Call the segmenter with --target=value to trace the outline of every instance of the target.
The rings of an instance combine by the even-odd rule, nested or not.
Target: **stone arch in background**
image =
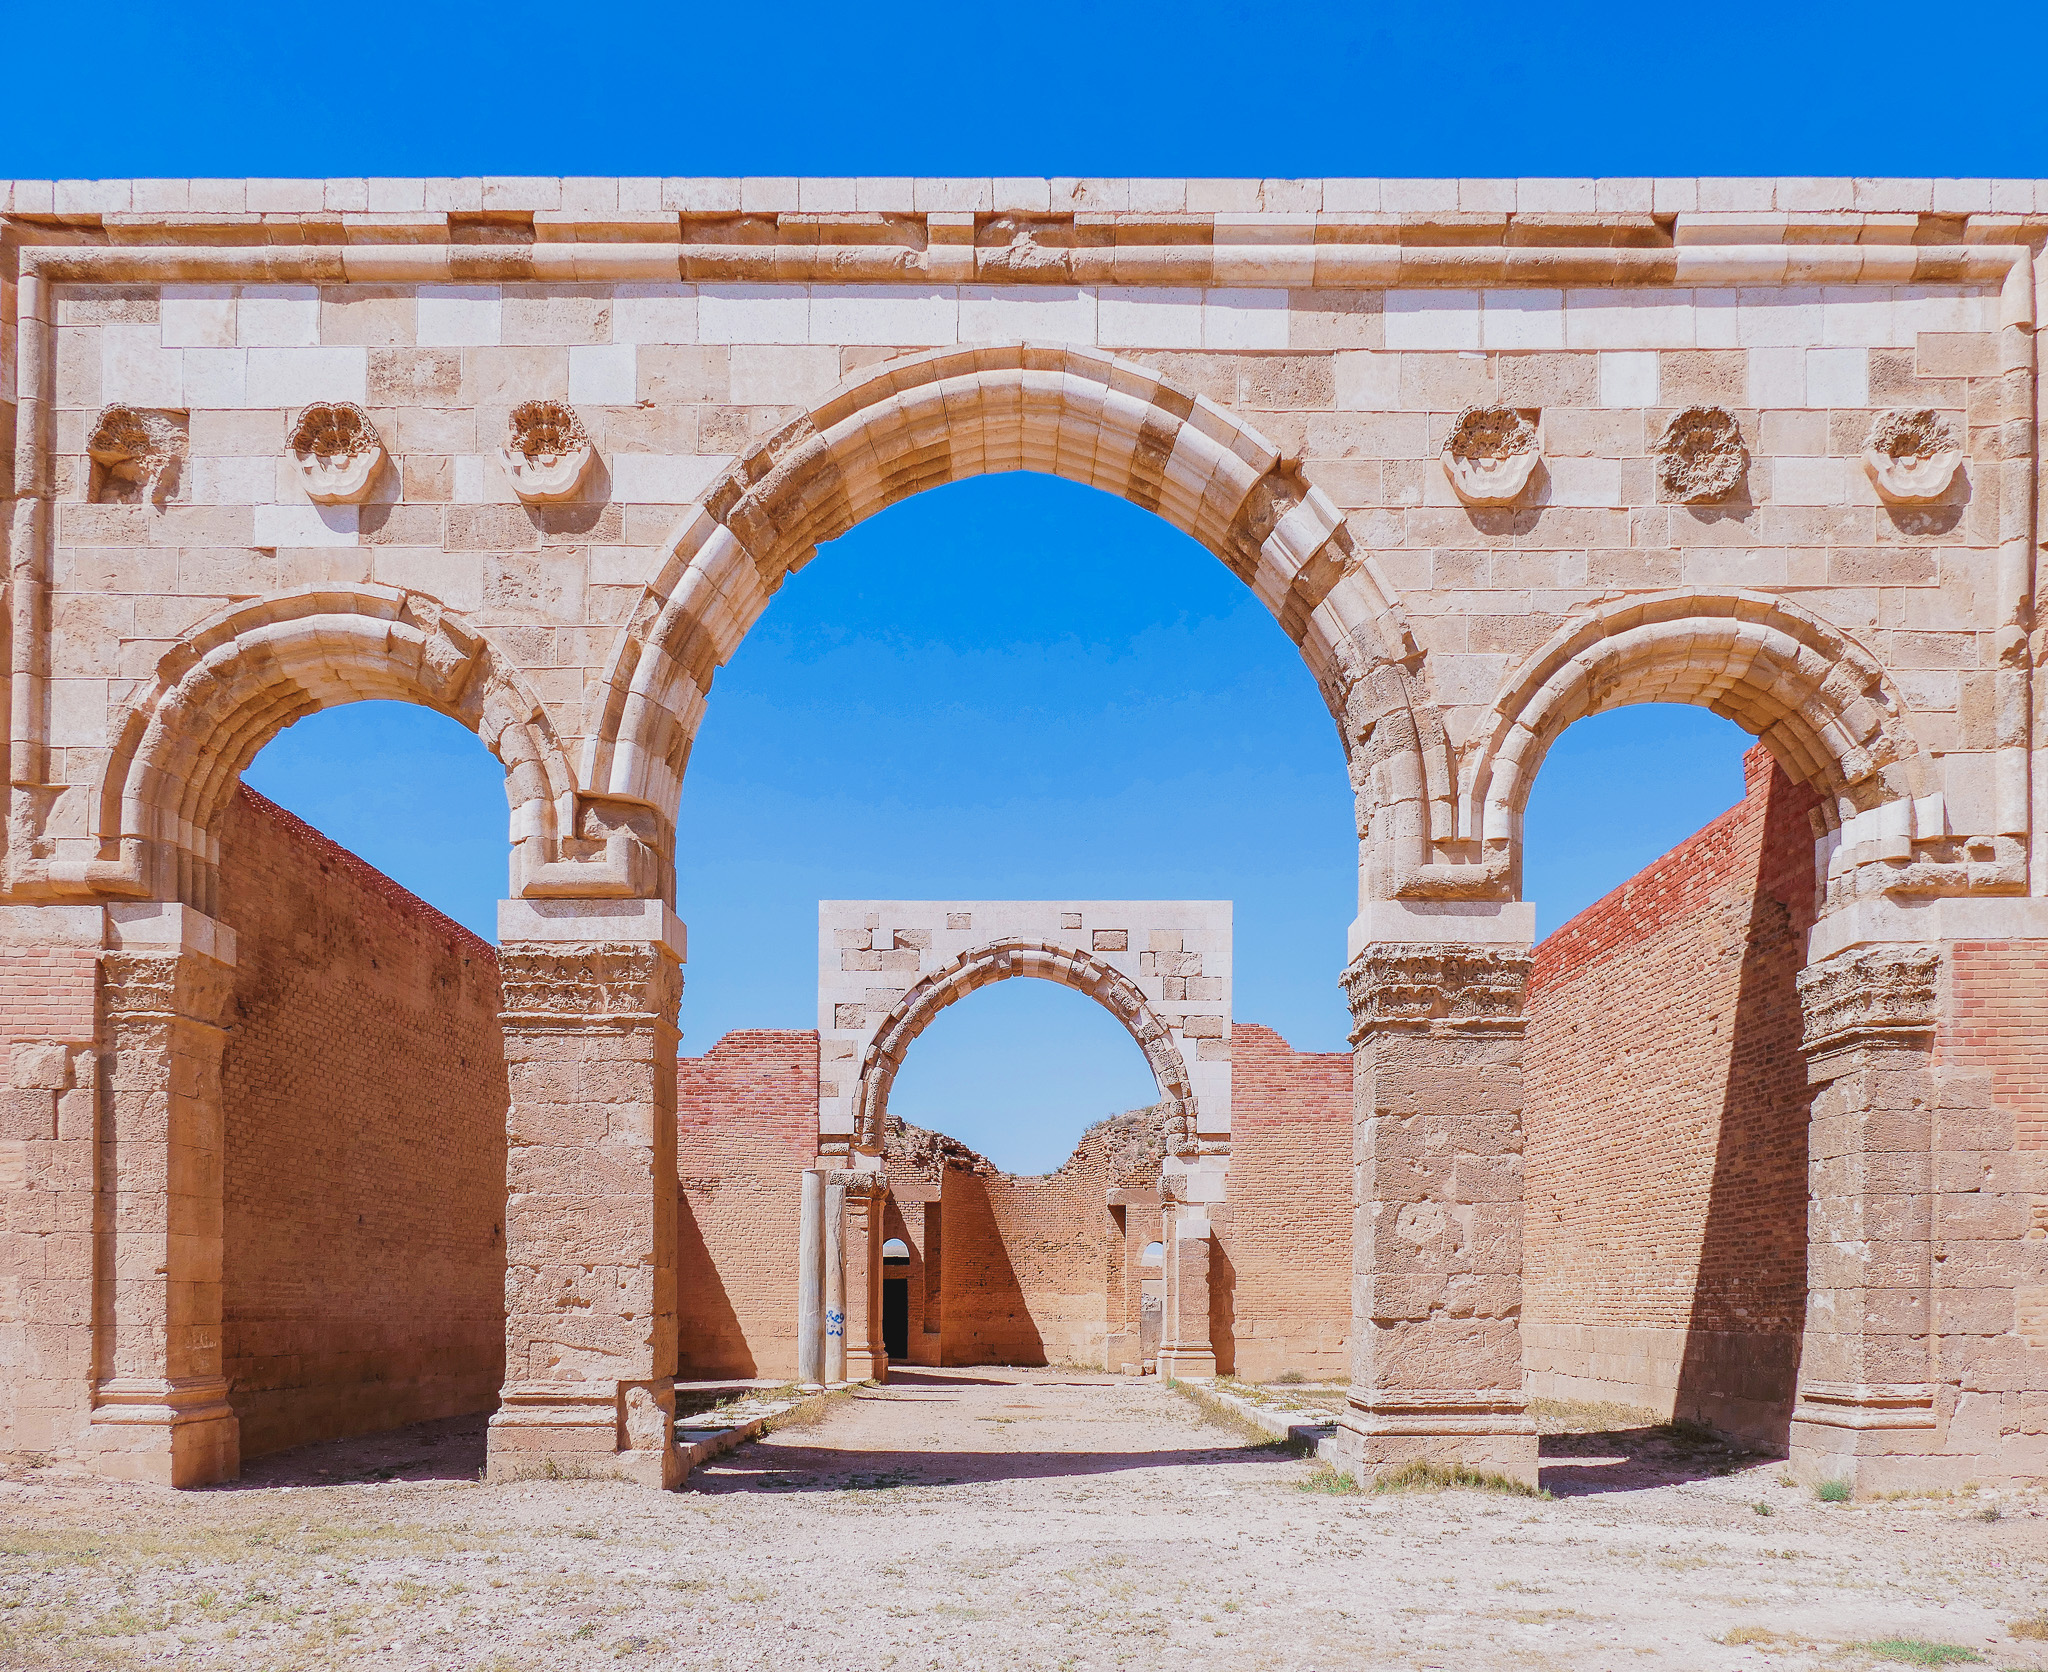
[[[1169,1030],[1134,981],[1094,956],[1039,942],[1010,938],[971,950],[946,968],[924,978],[903,997],[883,1021],[870,1044],[860,1070],[854,1147],[866,1154],[880,1154],[886,1140],[888,1099],[908,1047],[945,1009],[984,986],[1014,977],[1047,980],[1080,993],[1104,1007],[1124,1026],[1145,1055],[1166,1106],[1165,1121],[1168,1144],[1185,1150],[1195,1130],[1197,1102],[1185,1061]]]

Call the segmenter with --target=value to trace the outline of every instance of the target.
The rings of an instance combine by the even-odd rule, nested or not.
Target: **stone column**
[[[821,1385],[824,1375],[824,1307],[823,1286],[824,1264],[824,1174],[812,1168],[801,1175],[801,1210],[798,1266],[797,1381],[806,1386]]]
[[[1538,1442],[1525,1406],[1521,1339],[1524,994],[1532,959],[1524,944],[1366,944],[1343,976],[1355,1021],[1353,1385],[1335,1442],[1345,1467],[1361,1481],[1419,1459],[1466,1465],[1535,1484]]]
[[[231,934],[185,907],[155,908],[176,937],[160,950],[143,947],[101,954],[100,983],[105,1096],[98,1119],[94,1403],[85,1444],[93,1468],[112,1477],[185,1488],[239,1475],[239,1427],[228,1401],[223,1359],[224,1125],[221,1066],[234,953]]]
[[[842,1184],[831,1183],[826,1186],[823,1214],[824,1246],[824,1353],[823,1380],[828,1384],[843,1383],[847,1376],[845,1224],[846,1190]]]
[[[507,1381],[490,1427],[488,1474],[494,1481],[544,1473],[626,1478],[654,1486],[675,1486],[685,1471],[672,1432],[677,1335],[676,1018],[681,989],[680,927],[658,902],[512,902],[501,909],[501,969],[508,1082]],[[628,939],[642,925],[657,932]]]
[[[1156,1367],[1160,1376],[1182,1379],[1213,1378],[1218,1371],[1210,1333],[1210,1261],[1212,1246],[1210,1221],[1201,1206],[1175,1202],[1163,1227],[1165,1288],[1165,1313]]]
[[[1932,1155],[1936,1097],[1932,1051],[1939,1006],[1940,950],[1932,945],[1881,945],[1842,952],[1800,972],[1809,1081],[1816,1087],[1809,1128],[1808,1304],[1790,1446],[1795,1469],[1809,1478],[1841,1478],[1860,1488],[1940,1483],[1918,1459],[1939,1450],[1932,1334]]]
[[[881,1243],[888,1182],[881,1173],[846,1171],[828,1176],[845,1191],[844,1266],[846,1376],[850,1379],[886,1382],[889,1373],[886,1344],[881,1335]]]

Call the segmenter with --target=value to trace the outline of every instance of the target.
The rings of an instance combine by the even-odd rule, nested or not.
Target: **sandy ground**
[[[686,1668],[1374,1668],[1851,1668],[1884,1664],[1855,1643],[1901,1637],[1970,1647],[1998,1666],[2048,1667],[2048,1642],[2012,1639],[2007,1626],[2048,1608],[2048,1499],[2025,1492],[1828,1505],[1781,1481],[1782,1468],[1640,1431],[1546,1439],[1547,1502],[1471,1491],[1347,1494],[1286,1451],[1251,1445],[1163,1386],[1064,1371],[900,1371],[891,1386],[844,1397],[814,1426],[788,1428],[699,1469],[681,1493],[659,1494],[605,1481],[481,1485],[482,1421],[462,1419],[262,1459],[234,1486],[184,1493],[107,1486],[47,1468],[14,1468],[0,1485],[0,1666],[481,1669]]]

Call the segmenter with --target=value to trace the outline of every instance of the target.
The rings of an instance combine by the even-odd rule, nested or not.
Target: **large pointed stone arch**
[[[375,586],[304,589],[232,605],[204,619],[159,661],[155,677],[122,714],[90,814],[97,857],[50,862],[45,885],[51,890],[177,901],[214,916],[218,911],[219,821],[244,769],[280,729],[321,708],[377,698],[417,703],[450,716],[474,731],[506,769],[515,892],[544,892],[565,833],[572,830],[576,799],[572,771],[537,695],[481,634],[425,594]],[[577,893],[611,893],[593,864],[572,867],[594,879]]]
[[[1369,673],[1418,659],[1391,587],[1370,555],[1355,547],[1340,512],[1274,445],[1229,412],[1136,364],[1074,345],[948,349],[892,361],[849,383],[736,462],[685,520],[617,643],[595,699],[600,706],[583,762],[585,788],[672,814],[710,684],[788,574],[866,517],[923,489],[985,473],[1034,470],[1104,489],[1154,511],[1213,551],[1254,591],[1297,645],[1340,721],[1352,694]]]

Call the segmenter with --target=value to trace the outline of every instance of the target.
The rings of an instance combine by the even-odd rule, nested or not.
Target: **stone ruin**
[[[705,1363],[800,1364],[800,1291],[836,1273],[871,1374],[884,1242],[937,1282],[936,1354],[998,1350],[947,1328],[1007,1282],[1045,1351],[1128,1363],[1148,1281],[1165,1288],[1157,1363],[1349,1377],[1340,1446],[1360,1475],[1430,1458],[1533,1477],[1532,1392],[1627,1390],[1780,1446],[1799,1472],[1900,1489],[2048,1474],[2048,1106],[2039,1087],[2048,911],[2036,577],[2043,524],[2037,330],[2048,189],[2032,181],[564,179],[0,182],[0,296],[12,454],[0,1197],[0,1444],[177,1486],[233,1477],[245,1450],[489,1404],[493,1474],[550,1467],[674,1483],[673,1378]],[[1050,472],[1132,499],[1212,551],[1270,611],[1325,696],[1357,805],[1358,902],[1344,954],[1350,1052],[1297,1053],[1182,972],[1124,967],[1085,918],[973,935],[930,970],[915,939],[827,950],[875,958],[847,1023],[740,1033],[680,1057],[676,805],[717,670],[818,545],[925,487],[1015,468]],[[888,1172],[887,1084],[932,1002],[1008,973],[1076,984],[1131,1024],[1162,1082],[1157,1186],[1082,1156],[1055,1187],[948,1166],[938,1181]],[[471,727],[506,768],[508,881],[494,954],[238,792],[240,771],[292,719],[366,696],[425,703]],[[1761,740],[1746,803],[1538,949],[1522,888],[1522,809],[1549,745],[1573,719],[1638,700],[1703,704]],[[303,1259],[341,1201],[384,1226],[367,1313]],[[404,1015],[362,998],[371,959],[415,996]],[[350,1166],[299,1143],[317,1095]],[[1046,1223],[1074,1228],[1085,1273],[1036,1250]],[[433,1087],[431,1122],[391,1095],[409,1071]]]

